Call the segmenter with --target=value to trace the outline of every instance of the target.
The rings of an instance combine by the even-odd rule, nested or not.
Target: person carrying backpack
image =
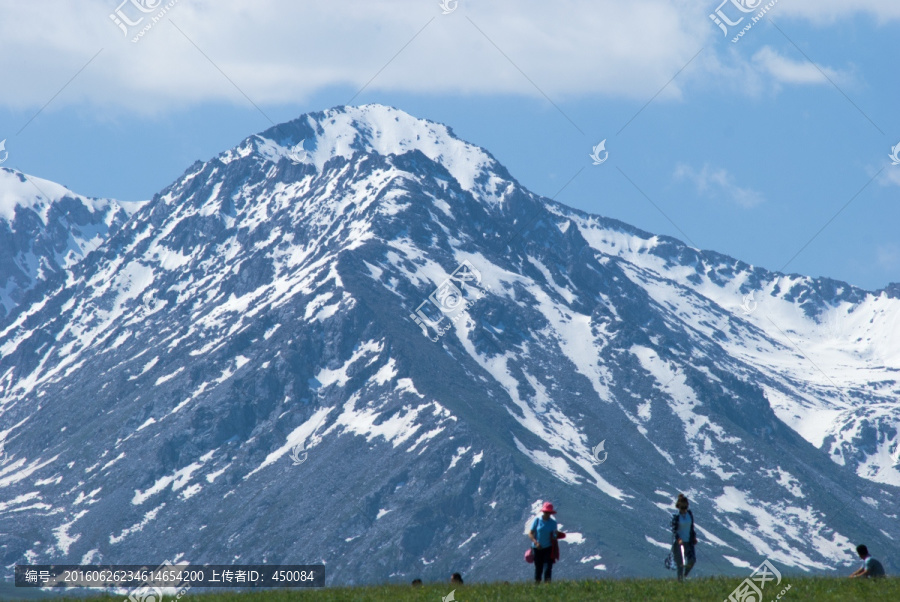
[[[696,561],[694,546],[698,542],[695,532],[693,515],[689,508],[689,500],[684,494],[679,494],[675,505],[679,511],[672,516],[671,526],[673,537],[672,552],[677,568],[677,575],[678,581],[682,581],[690,572]]]

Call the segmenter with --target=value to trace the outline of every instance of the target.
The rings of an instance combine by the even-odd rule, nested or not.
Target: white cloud
[[[769,75],[776,81],[780,83],[799,84],[829,84],[829,80],[837,85],[848,82],[851,78],[848,74],[829,68],[820,66],[821,70],[804,58],[796,61],[783,56],[769,46],[765,46],[753,55],[753,61],[759,70]]]
[[[567,0],[550,4],[536,0],[485,4],[462,1],[451,15],[442,15],[437,0],[336,0],[328,2],[294,2],[286,0],[181,0],[137,43],[132,43],[109,17],[120,0],[9,2],[5,3],[0,29],[0,71],[4,74],[0,105],[19,107],[42,105],[100,49],[104,50],[72,83],[53,105],[84,101],[149,111],[202,101],[248,102],[193,45],[209,57],[255,104],[296,102],[327,86],[344,85],[356,91],[382,69],[369,88],[419,92],[505,93],[541,95],[500,50],[551,98],[597,93],[642,98],[655,94],[703,45],[711,31],[702,14],[686,8],[688,1],[642,0],[627,3],[603,1],[590,4]],[[121,9],[133,20],[142,15],[128,3]],[[666,95],[678,95],[680,80],[667,87]],[[419,32],[418,36],[385,68],[385,63]]]
[[[593,2],[525,0],[489,3],[460,0],[454,13],[442,16],[438,0],[332,0],[325,2],[278,0],[180,0],[135,44],[109,18],[122,0],[47,0],[40,2],[0,0],[0,71],[3,75],[0,106],[20,108],[41,107],[102,48],[100,53],[53,102],[49,110],[79,102],[131,111],[151,112],[182,108],[201,102],[249,103],[243,93],[257,104],[296,103],[332,85],[358,91],[371,80],[368,89],[432,93],[507,94],[542,96],[521,72],[553,100],[591,94],[646,100],[654,95],[703,47],[702,55],[666,87],[660,98],[679,98],[685,86],[698,79],[719,80],[723,72],[739,78],[744,66],[723,68],[717,55],[731,52],[708,15],[716,4],[689,0],[597,0]],[[777,5],[780,12],[815,20],[856,11],[869,12],[884,20],[900,16],[892,3],[875,1],[841,2],[794,0]],[[758,61],[770,76],[783,84],[812,81],[811,66],[798,65],[768,50]],[[140,15],[129,1],[121,9],[134,20]],[[164,6],[173,0],[131,0]],[[239,92],[193,44],[240,88]],[[828,8],[816,11],[817,2]],[[390,60],[408,42],[408,47]]]
[[[678,164],[674,176],[679,179],[687,179],[693,182],[699,194],[709,197],[719,199],[721,198],[745,208],[752,208],[764,202],[764,196],[753,189],[741,187],[736,184],[732,175],[725,169],[715,169],[706,164],[698,171],[685,164]]]

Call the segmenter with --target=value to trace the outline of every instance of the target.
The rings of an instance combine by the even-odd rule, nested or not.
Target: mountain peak
[[[142,206],[143,202],[120,202],[108,199],[91,198],[76,194],[62,185],[12,169],[0,168],[0,318],[4,317],[18,305],[26,293],[53,274],[61,272],[81,260],[88,253],[104,242],[110,234],[118,230],[133,213]]]
[[[145,204],[145,201],[115,201],[110,199],[87,197],[76,193],[65,186],[52,181],[26,174],[15,169],[0,168],[0,220],[14,221],[18,207],[32,210],[46,226],[50,207],[65,199],[74,199],[84,206],[91,213],[99,212],[104,213],[113,205],[122,209],[129,216]]]
[[[313,165],[318,173],[322,173],[327,163],[336,156],[348,160],[357,155],[376,154],[384,156],[400,155],[418,150],[429,159],[443,166],[464,190],[483,195],[488,200],[499,201],[497,186],[504,180],[513,180],[507,171],[485,149],[458,138],[447,125],[415,117],[397,108],[378,104],[368,104],[357,106],[338,106],[327,110],[305,114],[292,121],[278,125],[247,139],[239,146],[218,156],[224,164],[243,157],[254,151],[265,159],[277,163],[285,159],[296,164]]]
[[[34,210],[41,218],[46,224],[49,206],[67,196],[76,197],[77,195],[62,185],[46,180],[27,175],[15,169],[0,168],[0,218],[10,222],[14,221],[17,208],[23,207]],[[95,201],[105,208],[109,201]],[[88,204],[89,209],[94,210],[95,204]]]

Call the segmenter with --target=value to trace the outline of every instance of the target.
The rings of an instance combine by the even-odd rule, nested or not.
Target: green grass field
[[[457,586],[453,598],[459,602],[494,601],[579,601],[600,600],[623,601],[714,601],[724,601],[742,580],[735,578],[702,578],[679,584],[673,580],[641,579],[578,581],[562,581],[537,587],[530,583],[494,583]],[[420,587],[393,585],[347,588],[272,590],[256,592],[209,592],[196,588],[188,592],[179,602],[293,602],[313,601],[334,602],[342,601],[401,602],[425,601],[439,602],[454,589],[448,584],[431,584]],[[762,602],[774,600],[788,584],[791,588],[784,593],[779,602],[839,602],[900,600],[900,579],[889,578],[876,581],[860,579],[793,577],[785,576],[778,587],[770,584],[765,588]],[[123,601],[127,596],[102,596],[87,598],[91,601]],[[85,598],[57,598],[53,600],[85,600]],[[166,597],[165,602],[171,602],[175,597]]]

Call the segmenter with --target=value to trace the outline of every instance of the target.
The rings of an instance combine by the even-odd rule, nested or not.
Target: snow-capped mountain
[[[526,578],[524,526],[541,499],[553,500],[566,538],[559,577],[662,575],[672,503],[681,490],[691,498],[701,541],[699,572],[743,574],[767,557],[787,570],[829,572],[853,562],[853,544],[864,541],[890,563],[900,540],[895,474],[896,417],[888,396],[897,389],[897,293],[870,294],[839,283],[775,274],[560,205],[528,192],[486,151],[458,139],[448,128],[380,105],[314,112],[254,136],[209,161],[195,164],[61,279],[41,286],[42,298],[0,323],[0,556],[4,562],[146,563],[168,559],[202,563],[324,563],[331,584],[441,579],[458,570],[475,581]]]
[[[574,222],[593,249],[623,258],[629,263],[630,278],[644,287],[658,303],[677,306],[677,315],[704,337],[718,338],[727,354],[757,369],[756,380],[779,418],[839,464],[850,466],[863,478],[900,487],[900,402],[900,290],[896,284],[871,293],[838,281],[772,273],[716,253],[693,250],[673,239],[651,235],[613,220],[586,215],[557,204],[550,211]]]
[[[0,318],[7,315],[17,306],[28,291],[55,274],[60,274],[102,243],[112,233],[116,231],[141,204],[83,197],[58,184],[6,168],[0,168]]]

